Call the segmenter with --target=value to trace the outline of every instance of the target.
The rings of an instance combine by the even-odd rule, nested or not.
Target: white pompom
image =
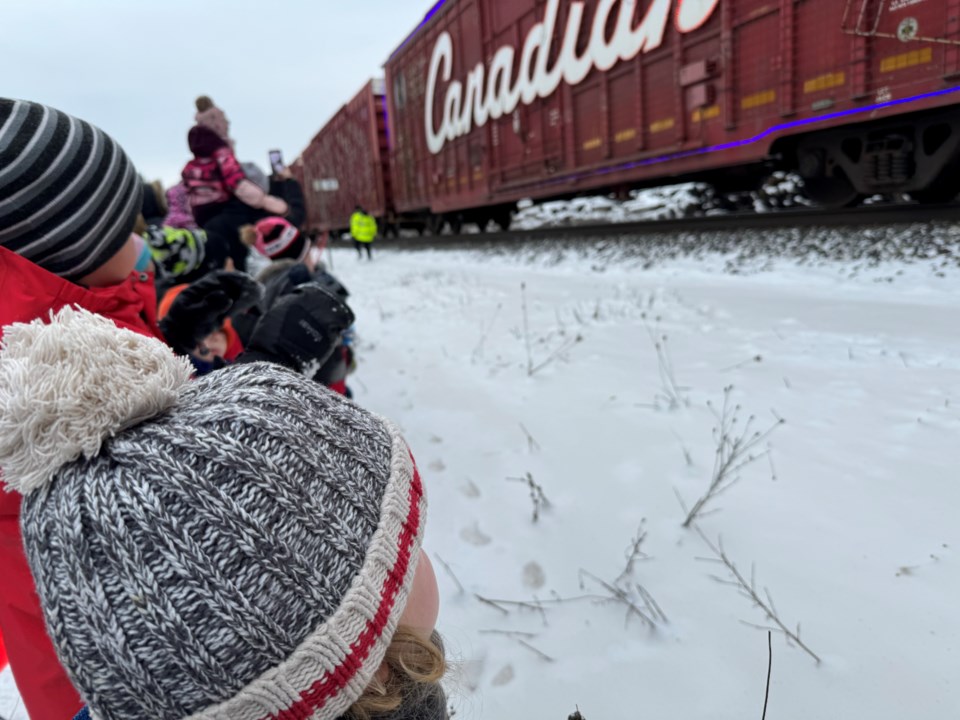
[[[40,320],[6,327],[0,351],[0,467],[4,484],[25,495],[47,484],[63,465],[82,457],[95,458],[105,440],[174,406],[193,372],[188,359],[178,357],[162,342],[118,327],[111,321],[82,309],[65,308],[52,315],[49,325]]]

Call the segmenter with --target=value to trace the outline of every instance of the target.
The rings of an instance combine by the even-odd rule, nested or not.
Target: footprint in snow
[[[466,542],[477,547],[482,547],[488,545],[492,542],[492,538],[481,531],[478,523],[469,527],[462,529],[460,533],[461,539]]]
[[[446,467],[443,461],[438,459],[429,464],[429,470],[436,472],[441,472],[445,471]]]
[[[507,685],[513,681],[515,677],[515,672],[512,665],[506,665],[495,675],[492,681],[492,685],[496,687],[502,687]]]
[[[473,481],[469,480],[460,488],[461,493],[465,496],[472,499],[476,499],[481,496],[481,492],[478,486]]]
[[[536,562],[530,562],[523,568],[523,582],[526,587],[532,590],[537,590],[543,588],[546,583],[546,575],[541,565]]]

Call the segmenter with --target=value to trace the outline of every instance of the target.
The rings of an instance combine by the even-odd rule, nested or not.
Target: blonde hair
[[[381,669],[359,699],[351,706],[345,716],[353,720],[367,720],[396,711],[408,698],[430,695],[447,671],[447,666],[441,640],[436,632],[429,641],[401,625],[394,635],[385,655]]]
[[[154,196],[158,207],[164,216],[168,215],[169,210],[165,192],[161,180],[156,180],[149,184]]]

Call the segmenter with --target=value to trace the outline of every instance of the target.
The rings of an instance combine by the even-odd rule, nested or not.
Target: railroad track
[[[641,241],[645,238],[682,232],[687,233],[799,228],[883,227],[933,222],[943,223],[960,221],[960,204],[931,205],[901,204],[849,208],[838,210],[810,209],[778,211],[766,213],[740,213],[606,224],[576,225],[496,232],[383,239],[377,242],[379,247],[401,250],[474,248],[484,246],[540,241],[584,239],[611,239]]]

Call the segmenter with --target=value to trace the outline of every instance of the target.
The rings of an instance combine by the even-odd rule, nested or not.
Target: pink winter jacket
[[[188,193],[185,183],[181,182],[167,190],[166,195],[168,207],[168,214],[164,221],[164,226],[181,229],[194,230],[198,227],[190,208]]]

